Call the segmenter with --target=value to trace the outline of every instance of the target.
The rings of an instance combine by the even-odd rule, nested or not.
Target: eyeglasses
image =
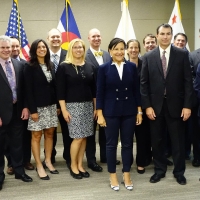
[[[80,49],[80,50],[84,48],[81,46],[76,46],[71,48],[75,49],[73,50],[77,50]]]

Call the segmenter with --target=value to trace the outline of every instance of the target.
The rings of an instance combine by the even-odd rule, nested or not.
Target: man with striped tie
[[[55,72],[59,66],[59,64],[65,60],[67,53],[67,51],[61,48],[62,42],[62,36],[61,32],[57,29],[56,28],[52,28],[48,33],[47,41],[48,41],[51,59],[51,60],[54,64],[55,68]],[[72,140],[69,136],[68,127],[66,122],[63,117],[62,113],[58,113],[59,122],[60,122],[63,139],[64,150],[63,153],[63,157],[66,161],[67,166],[69,167],[71,164],[70,151],[70,147]],[[56,129],[54,133],[53,144],[53,148],[51,160],[52,163],[55,163],[56,150],[55,148],[57,140],[57,131]]]
[[[20,179],[25,182],[31,182],[32,178],[27,175],[24,170],[23,163],[22,143],[23,133],[23,120],[28,119],[28,110],[25,105],[24,96],[23,70],[24,66],[22,63],[10,57],[11,53],[11,40],[9,37],[2,35],[4,36],[0,36],[0,83],[1,87],[0,94],[0,191],[4,182],[5,177],[4,170],[5,165],[4,156],[4,146],[6,137],[8,137],[11,159],[12,164],[14,168],[15,174],[15,179]]]

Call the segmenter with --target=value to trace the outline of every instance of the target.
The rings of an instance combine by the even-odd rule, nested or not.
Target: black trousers
[[[141,125],[135,126],[135,130],[136,144],[137,145],[136,148],[137,153],[136,154],[136,162],[137,166],[143,167],[147,166],[151,163],[152,159],[151,142],[151,137],[149,120],[146,114],[145,115],[145,111],[143,111],[143,120]]]
[[[200,160],[200,126],[198,114],[198,106],[197,106],[192,109],[191,121],[192,119],[192,138],[193,148],[193,152],[194,160]]]
[[[87,163],[90,164],[95,163],[96,161],[96,143],[95,138],[96,132],[97,122],[95,119],[94,124],[94,134],[91,136],[87,137],[86,152]],[[107,162],[106,155],[106,140],[104,128],[99,126],[99,138],[100,154],[100,161],[105,162]]]
[[[11,161],[14,168],[15,172],[16,173],[21,175],[24,174],[23,161],[22,143],[23,135],[23,121],[19,118],[17,116],[17,104],[13,105],[13,115],[11,120],[9,124],[7,125],[2,125],[0,128],[0,182],[3,182],[5,176],[4,175],[5,160],[4,159],[5,151],[5,146],[6,134],[8,137]]]
[[[31,158],[31,131],[27,130],[28,122],[28,120],[24,120],[23,123],[23,163],[25,163],[30,162]],[[7,159],[8,163],[9,168],[10,167],[12,166],[10,152],[9,143],[9,139],[8,135],[6,135],[5,150],[5,155]]]
[[[71,162],[70,151],[70,147],[73,140],[69,135],[68,127],[67,123],[63,117],[62,113],[58,116],[61,127],[63,142],[64,149],[63,152],[63,158],[67,161],[65,162],[69,163]]]
[[[167,160],[165,154],[165,145],[164,147],[165,142],[164,140],[165,136],[165,132],[163,132],[164,128],[167,127],[169,134],[171,142],[172,148],[172,156],[174,163],[174,167],[173,174],[178,175],[183,175],[185,171],[185,136],[184,132],[185,128],[185,123],[180,116],[180,118],[172,118],[169,113],[169,111],[167,105],[166,99],[165,98],[161,112],[159,116],[158,117],[157,115],[155,120],[150,120],[151,133],[151,137],[152,149],[154,161],[155,169],[155,173],[160,174],[165,174],[167,170]]]

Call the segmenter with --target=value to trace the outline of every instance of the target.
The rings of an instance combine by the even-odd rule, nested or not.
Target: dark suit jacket
[[[126,64],[124,64],[122,80],[120,78],[117,70],[115,65],[111,65],[112,61],[112,60],[100,66],[98,71],[97,86],[97,94],[96,99],[97,102],[96,109],[103,109],[103,116],[116,116],[137,115],[137,106],[141,106],[139,89],[139,85],[137,72],[136,65],[133,63],[126,61]]]
[[[200,62],[200,48],[196,50],[190,53],[189,52],[189,56],[191,67],[193,68],[195,75],[197,70],[198,65]]]
[[[25,66],[24,73],[26,88],[28,107],[31,114],[36,113],[37,113],[37,107],[43,107],[48,106],[54,104],[56,104],[56,88],[55,77],[55,73],[54,69],[51,70],[52,80],[51,82],[48,82],[45,75],[42,70],[42,69],[39,65],[39,64],[35,66],[31,66],[27,63]]]
[[[0,116],[2,120],[3,124],[3,125],[7,125],[10,121],[12,117],[13,107],[13,102],[12,91],[9,84],[8,80],[4,71],[1,65],[0,66],[0,88],[1,86],[0,93]],[[16,79],[17,93],[17,116],[18,114],[20,120],[22,112],[22,111],[24,107],[24,85],[23,72],[24,66],[22,63],[15,59],[11,59],[12,63],[14,67]]]
[[[95,74],[95,78],[97,77],[99,65],[95,57],[90,49],[91,48],[89,48],[86,53],[86,61],[90,63],[94,66]],[[105,63],[109,61],[110,61],[111,57],[110,57],[109,53],[103,50],[101,50],[103,53],[103,62]]]
[[[192,78],[189,61],[188,54],[187,52],[172,46],[171,47],[169,59],[166,78],[165,80],[164,78],[162,66],[160,55],[159,47],[158,47],[144,55],[142,60],[141,85],[142,104],[145,109],[152,106],[157,116],[159,115],[163,105],[165,89],[166,88],[167,99],[166,99],[170,115],[173,117],[179,118],[181,114],[182,108],[191,108],[192,104]]]
[[[67,53],[67,51],[63,49],[61,49],[60,60],[59,59],[59,63],[60,65],[62,61],[63,62],[65,60]]]

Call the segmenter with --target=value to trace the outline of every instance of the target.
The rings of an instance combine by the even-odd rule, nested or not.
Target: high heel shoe
[[[48,169],[51,174],[59,174],[58,170],[50,170],[47,166],[44,160],[42,163],[42,164],[44,168],[44,169]]]
[[[39,173],[38,172],[36,167],[36,171],[38,175],[41,180],[50,180],[49,176],[48,175],[44,177],[40,177]]]
[[[130,191],[134,190],[133,189],[133,184],[131,180],[129,181],[131,181],[131,185],[126,185],[124,180],[124,176],[123,174],[123,179],[122,184],[124,184],[125,188]]]
[[[111,179],[110,181],[110,185],[111,189],[115,191],[119,191],[119,185],[115,186],[114,187],[111,183]]]

